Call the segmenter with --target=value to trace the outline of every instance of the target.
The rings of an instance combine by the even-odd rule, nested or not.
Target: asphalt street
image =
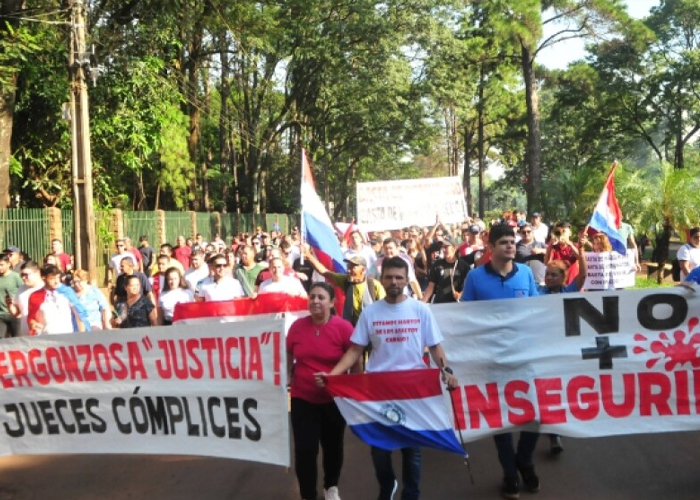
[[[256,499],[299,500],[299,495],[293,470],[245,461],[179,456],[75,455],[46,456],[0,457],[0,500],[160,500],[193,500]],[[650,499],[693,500],[700,498],[700,475],[698,471],[700,432],[688,432],[585,439],[564,438],[565,451],[557,458],[549,457],[548,439],[540,439],[535,462],[543,485],[539,494],[521,493],[521,499],[530,500]],[[460,456],[424,449],[423,462],[422,499],[466,499],[475,500],[499,498],[500,470],[491,438],[467,444],[475,483],[470,485],[466,468]],[[346,460],[339,487],[342,500],[374,500],[377,490],[368,448],[348,431],[346,435]],[[400,471],[399,452],[394,455],[396,469]]]

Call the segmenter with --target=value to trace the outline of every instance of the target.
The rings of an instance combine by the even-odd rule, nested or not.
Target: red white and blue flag
[[[310,166],[305,149],[302,148],[302,171],[301,194],[302,222],[302,237],[314,251],[317,258],[328,270],[340,273],[346,273],[343,253],[337,238],[334,228],[321,200],[317,194]]]
[[[599,198],[589,223],[589,226],[597,231],[605,233],[608,237],[613,249],[622,255],[626,255],[626,243],[618,231],[621,225],[622,219],[622,214],[616,196],[614,178],[614,172],[618,165],[615,161],[609,173],[603,190]]]
[[[334,399],[340,411],[353,432],[363,441],[372,446],[387,450],[393,450],[406,447],[429,447],[466,456],[465,451],[458,441],[446,408],[440,380],[440,369],[433,368],[401,371],[331,376],[327,377],[327,389]]]

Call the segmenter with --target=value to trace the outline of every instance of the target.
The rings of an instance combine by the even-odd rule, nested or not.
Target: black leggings
[[[319,449],[319,442],[323,452],[324,488],[327,489],[333,486],[337,486],[343,461],[343,446],[345,422],[337,407],[333,402],[321,405],[313,404],[298,398],[291,398],[291,419],[294,438],[295,452],[295,467],[302,499],[309,500],[316,500],[317,470],[317,457]]]

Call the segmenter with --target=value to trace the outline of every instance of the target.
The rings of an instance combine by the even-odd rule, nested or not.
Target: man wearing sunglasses
[[[516,251],[515,262],[522,263],[529,266],[533,274],[536,283],[543,284],[546,267],[544,264],[544,258],[546,251],[546,244],[535,240],[532,226],[528,222],[520,227],[519,233],[521,237],[520,241],[516,245]]]
[[[208,301],[221,301],[230,300],[244,296],[244,291],[239,281],[232,276],[232,271],[228,264],[226,257],[221,254],[216,254],[208,260],[210,275],[199,283],[195,291],[195,300],[199,302]]]

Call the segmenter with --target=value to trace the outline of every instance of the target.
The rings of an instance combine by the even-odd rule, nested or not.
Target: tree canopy
[[[601,179],[615,158],[623,164],[633,193],[639,179],[661,191],[674,171],[698,172],[699,162],[697,135],[700,130],[700,4],[693,0],[662,0],[642,21],[629,18],[620,0],[387,0],[216,0],[140,1],[87,0],[88,40],[99,62],[98,82],[89,88],[94,190],[98,205],[135,209],[184,209],[253,212],[297,212],[299,204],[300,148],[306,147],[312,158],[317,187],[335,218],[353,218],[356,181],[462,175],[469,209],[481,215],[494,208],[540,210],[551,220],[564,217],[585,221],[601,187]],[[71,203],[70,125],[65,112],[70,84],[66,61],[71,28],[67,23],[70,0],[57,7],[54,2],[6,1],[0,7],[0,206],[63,206]],[[541,49],[574,38],[586,40],[588,56],[563,70],[551,70],[537,64]],[[654,224],[637,200],[627,203],[645,229],[669,220],[660,207]],[[494,182],[484,178],[491,164],[502,168],[506,176]],[[674,224],[694,224],[691,213],[672,217]]]

